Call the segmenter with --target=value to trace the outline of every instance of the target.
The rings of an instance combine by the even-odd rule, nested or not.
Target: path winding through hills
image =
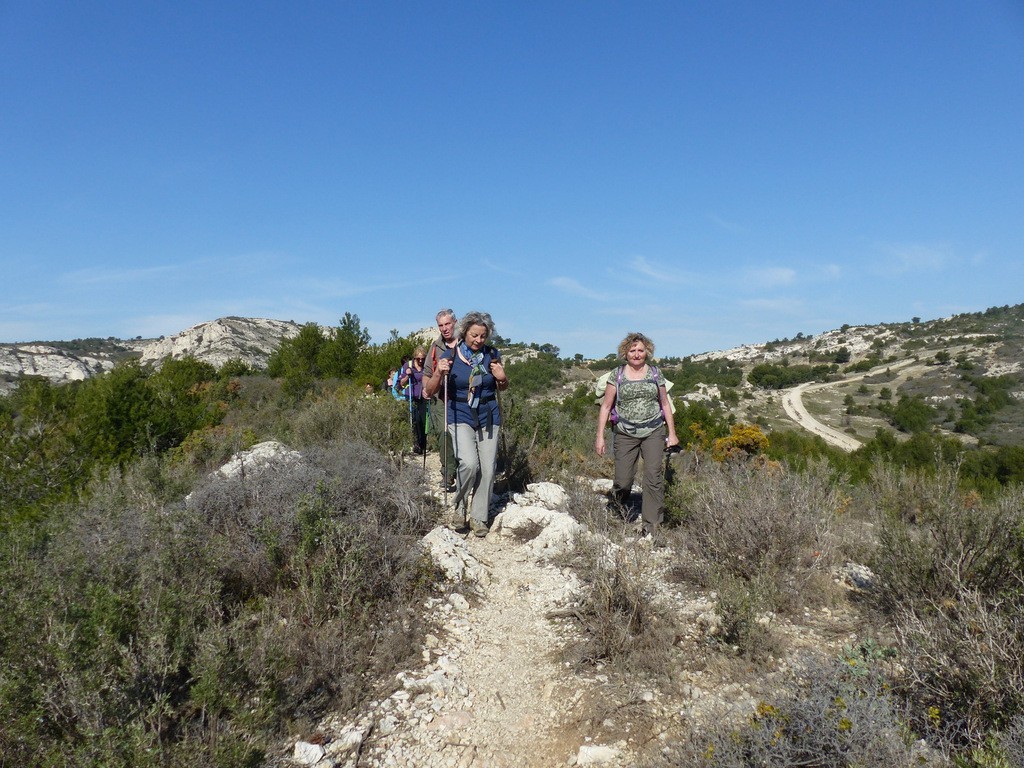
[[[879,371],[880,367],[835,381],[811,383],[805,383],[784,391],[782,398],[782,404],[786,415],[804,429],[823,438],[826,442],[847,452],[851,452],[861,447],[861,442],[853,436],[822,423],[813,417],[804,406],[802,398],[804,393],[822,390],[860,380]],[[910,373],[905,369],[919,361],[911,359],[883,367],[891,371],[903,370],[903,377]]]

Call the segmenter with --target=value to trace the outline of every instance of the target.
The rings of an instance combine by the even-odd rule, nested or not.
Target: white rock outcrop
[[[257,318],[241,318],[227,317],[200,324],[172,336],[151,342],[142,350],[141,361],[156,363],[166,358],[179,359],[189,355],[219,367],[230,359],[241,359],[250,365],[257,367],[265,366],[270,354],[277,346],[281,338],[289,338],[298,334],[302,326],[296,322]]]
[[[42,344],[0,345],[0,376],[13,380],[21,376],[41,376],[57,384],[83,380],[111,369],[115,363],[114,358],[88,355],[76,355],[59,348]]]
[[[217,470],[216,474],[228,479],[236,478],[241,476],[258,474],[268,467],[284,464],[293,464],[302,461],[302,455],[298,452],[291,449],[276,441],[266,441],[255,445],[248,450],[236,454],[225,464]]]
[[[487,583],[488,575],[487,569],[470,553],[463,537],[445,527],[437,527],[428,533],[422,540],[422,544],[433,561],[449,581],[457,583]]]

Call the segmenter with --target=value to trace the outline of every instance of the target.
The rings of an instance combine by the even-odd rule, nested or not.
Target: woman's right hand
[[[603,434],[598,435],[595,441],[595,448],[597,455],[602,456],[606,453],[606,443]]]

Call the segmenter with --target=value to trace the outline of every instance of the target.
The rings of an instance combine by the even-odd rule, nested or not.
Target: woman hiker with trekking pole
[[[426,350],[422,347],[417,347],[408,363],[402,370],[400,374],[400,386],[404,387],[408,386],[407,395],[409,402],[410,420],[414,444],[413,452],[418,455],[426,454],[426,424],[428,400],[423,395],[424,364],[426,359]]]
[[[494,335],[494,325],[489,314],[481,312],[470,312],[461,319],[456,332],[458,343],[451,352],[437,360],[431,378],[425,381],[424,388],[429,397],[445,386],[447,429],[453,441],[457,467],[457,481],[453,527],[464,531],[467,520],[474,535],[484,537],[488,532],[489,507],[494,484],[501,420],[497,392],[506,390],[510,382],[501,363],[499,352],[485,342]]]

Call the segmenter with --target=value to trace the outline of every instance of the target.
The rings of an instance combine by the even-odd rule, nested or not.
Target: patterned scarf
[[[474,410],[478,408],[480,395],[478,390],[482,383],[483,374],[485,373],[482,364],[484,357],[483,352],[473,353],[468,346],[464,342],[460,342],[459,351],[465,359],[470,361],[471,370],[469,380],[469,387],[467,399],[470,408]]]

